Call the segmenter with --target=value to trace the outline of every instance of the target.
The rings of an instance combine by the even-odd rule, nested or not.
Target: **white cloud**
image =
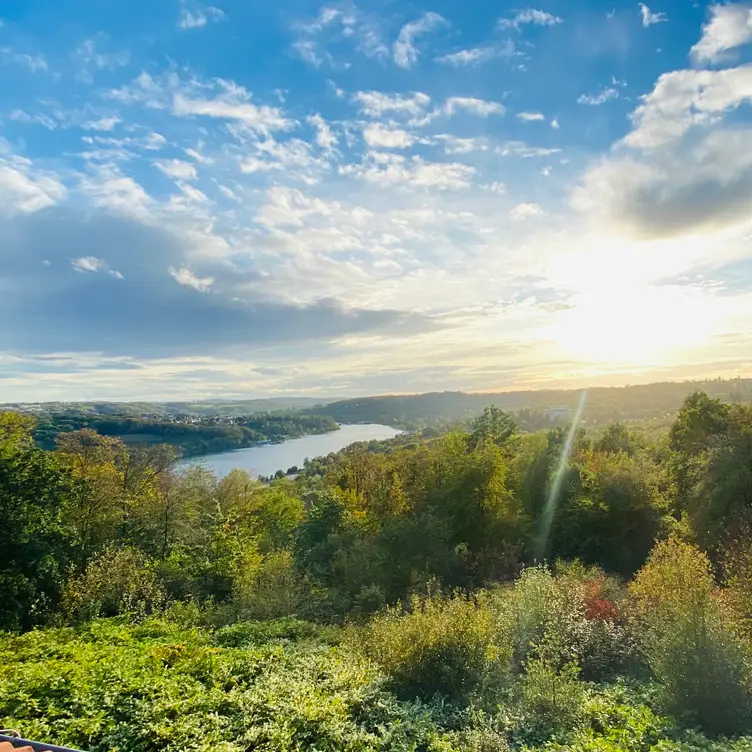
[[[525,122],[530,122],[541,121],[545,120],[545,116],[540,112],[528,111],[518,113],[516,117],[521,120]]]
[[[54,130],[60,126],[59,121],[46,115],[42,114],[31,115],[23,110],[17,109],[11,112],[9,116],[10,119],[17,122],[30,123],[41,125],[49,130]]]
[[[495,181],[483,187],[487,190],[493,193],[500,194],[505,194],[507,190],[506,184],[499,181]]]
[[[693,126],[713,123],[720,115],[733,110],[743,103],[752,101],[752,65],[716,71],[706,71],[684,70],[667,73],[660,76],[652,92],[644,97],[632,116],[635,128],[624,140],[627,145],[638,148],[653,148],[674,140],[682,136]]]
[[[495,148],[495,152],[502,156],[513,156],[525,159],[552,155],[561,152],[561,148],[552,148],[531,146],[521,141],[508,141]]]
[[[642,240],[667,240],[681,237],[687,248],[707,257],[722,252],[729,241],[712,242],[702,235],[721,232],[728,238],[734,232],[750,226],[749,206],[752,202],[752,130],[732,121],[724,124],[724,118],[745,102],[752,102],[752,65],[717,71],[701,70],[682,70],[663,74],[632,114],[633,129],[606,158],[587,172],[572,196],[573,206],[627,237]]]
[[[185,154],[195,160],[197,162],[209,166],[213,165],[215,161],[212,157],[208,157],[196,150],[192,148],[185,148],[184,150]]]
[[[576,101],[580,104],[595,106],[599,106],[611,101],[619,98],[619,94],[618,90],[612,87],[604,87],[601,91],[596,94],[582,94]]]
[[[394,113],[399,115],[418,116],[424,113],[425,109],[431,101],[429,96],[421,92],[414,92],[408,95],[388,94],[376,91],[358,91],[353,96],[353,101],[359,105],[360,112],[372,117],[380,117],[386,113]]]
[[[195,29],[204,27],[211,21],[219,21],[226,18],[226,14],[221,9],[210,6],[205,8],[197,7],[191,10],[185,7],[181,8],[179,19],[177,23],[177,27],[183,30]]]
[[[550,26],[563,23],[563,19],[545,11],[529,8],[518,11],[516,15],[510,19],[503,18],[498,20],[497,25],[500,29],[514,28],[518,30],[524,25],[529,25]]]
[[[150,216],[150,209],[153,203],[151,198],[141,185],[132,178],[122,174],[108,166],[102,169],[97,174],[83,178],[78,186],[78,190],[88,197],[94,207],[100,207],[110,209],[128,215],[140,218],[146,218]]]
[[[434,60],[439,63],[449,65],[456,68],[463,67],[474,66],[491,61],[506,54],[504,50],[490,46],[467,49],[437,57]],[[514,47],[512,42],[511,46],[513,55]]]
[[[258,105],[252,102],[252,94],[243,87],[230,80],[218,78],[205,82],[195,78],[183,82],[175,72],[167,72],[155,78],[143,71],[131,83],[108,92],[110,98],[128,104],[139,103],[150,109],[169,110],[178,117],[191,117],[200,116],[235,121],[256,132],[265,134],[277,130],[287,130],[295,126],[295,122],[286,118],[279,107],[262,104]]]
[[[363,138],[369,147],[384,148],[392,149],[395,148],[402,149],[410,147],[416,140],[415,136],[402,129],[396,128],[390,128],[378,123],[372,123],[363,128]]]
[[[307,121],[314,129],[316,133],[316,142],[318,146],[325,150],[331,150],[337,145],[338,141],[337,137],[333,132],[331,128],[324,118],[319,114],[315,114],[308,117]]]
[[[121,118],[115,116],[111,116],[92,121],[88,121],[82,124],[82,128],[86,130],[108,131],[112,131],[118,124],[122,122]]]
[[[501,103],[469,97],[449,97],[445,104],[444,111],[450,116],[461,110],[484,117],[494,114],[503,115],[505,111],[505,107]]]
[[[458,189],[468,187],[476,170],[472,167],[454,162],[438,163],[427,162],[417,156],[409,158],[399,155],[370,151],[360,165],[352,164],[340,168],[341,174],[349,174],[372,183],[384,186],[402,186],[416,188]]]
[[[11,160],[7,161],[0,159],[0,214],[31,213],[53,205],[64,199],[68,193],[65,186],[54,177],[31,173],[27,162]]]
[[[486,151],[490,148],[486,139],[478,137],[474,138],[463,138],[448,134],[437,134],[434,138],[438,141],[444,144],[444,151],[448,154],[466,154],[478,151]]]
[[[328,163],[313,153],[312,146],[309,142],[296,138],[281,142],[269,136],[262,140],[253,140],[244,144],[244,148],[240,161],[241,172],[248,174],[281,170],[285,170],[287,175],[292,178],[309,182],[314,179],[312,173],[315,168],[322,168]]]
[[[48,64],[44,55],[38,53],[34,54],[20,53],[10,48],[0,48],[0,53],[3,58],[3,62],[7,63],[11,63],[23,66],[27,68],[33,73],[48,70]]]
[[[285,130],[292,127],[292,122],[283,116],[282,112],[279,108],[266,105],[256,105],[250,102],[250,94],[242,87],[233,86],[232,90],[228,90],[212,99],[191,98],[181,93],[175,93],[172,105],[174,114],[181,116],[189,116],[196,115],[214,118],[220,118],[240,121],[247,127],[258,132],[265,133],[276,130]]]
[[[657,12],[655,13],[651,12],[650,8],[643,3],[639,3],[640,12],[643,26],[647,28],[651,25],[668,21],[667,13],[661,12]]]
[[[543,215],[544,212],[541,206],[536,203],[520,203],[513,207],[510,213],[512,218],[515,220],[522,220]]]
[[[306,62],[318,68],[325,62],[333,67],[346,68],[350,64],[336,60],[326,48],[327,44],[340,44],[344,41],[350,44],[354,44],[355,50],[370,58],[382,60],[389,56],[389,49],[383,40],[381,30],[382,20],[374,15],[365,13],[349,2],[338,7],[326,6],[322,7],[317,17],[310,21],[293,23],[293,29],[300,36],[291,46],[297,55]]]
[[[195,274],[187,267],[182,266],[177,269],[173,267],[168,268],[169,273],[178,284],[189,287],[199,292],[204,293],[209,291],[215,279],[211,277],[199,277]]]
[[[416,37],[433,31],[442,26],[449,24],[440,14],[429,12],[416,21],[403,25],[392,48],[394,63],[403,68],[408,69],[417,61],[420,53],[415,44]]]
[[[177,159],[158,161],[153,165],[168,177],[174,180],[195,180],[197,177],[197,172],[195,166],[190,163]]]
[[[303,61],[317,68],[325,62],[333,65],[334,59],[328,51],[321,49],[320,45],[314,40],[298,40],[291,45],[291,47]]]
[[[112,70],[127,65],[130,60],[130,53],[126,50],[114,52],[103,52],[100,48],[109,41],[104,33],[99,33],[87,39],[76,49],[75,56],[84,68],[78,74],[79,79],[89,82],[93,80],[90,70],[92,68],[99,70]]]
[[[118,271],[110,268],[107,262],[99,258],[91,256],[88,256],[71,259],[71,263],[75,271],[81,273],[94,273],[103,272],[118,279],[124,279],[123,275]]]
[[[560,124],[558,120],[559,119],[552,119],[550,122],[551,129],[552,128],[556,130],[560,129]]]
[[[236,194],[229,188],[221,184],[217,184],[217,188],[224,197],[237,202],[241,201],[240,197]]]
[[[703,27],[701,40],[691,48],[691,54],[698,63],[713,63],[722,59],[724,52],[752,42],[752,5],[746,3],[742,4],[718,4],[710,6],[710,19]]]

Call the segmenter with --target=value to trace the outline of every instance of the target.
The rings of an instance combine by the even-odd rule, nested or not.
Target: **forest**
[[[220,479],[201,467],[182,469],[166,446],[129,444],[86,427],[56,435],[54,450],[38,445],[34,417],[11,411],[0,413],[0,516],[5,526],[0,578],[0,726],[20,729],[24,736],[95,752],[357,750],[432,752],[493,752],[500,750],[675,752],[752,750],[752,404],[726,402],[699,390],[687,395],[666,431],[644,431],[621,422],[525,431],[501,408],[489,405],[465,427],[352,446],[325,458],[311,458],[296,478],[263,483],[238,470]]]
[[[115,437],[128,444],[164,444],[174,447],[182,457],[191,457],[243,448],[265,441],[279,442],[309,434],[317,434],[337,430],[339,426],[331,417],[323,415],[308,415],[295,411],[223,417],[218,416],[195,418],[185,415],[145,417],[66,410],[58,412],[45,412],[37,416],[34,437],[43,448],[53,449],[59,435],[77,430],[91,429],[104,436]]]
[[[329,415],[339,422],[371,422],[391,425],[399,428],[416,429],[427,425],[450,424],[474,418],[488,405],[493,404],[507,411],[517,413],[523,411],[539,415],[548,408],[559,405],[575,410],[581,397],[581,390],[559,389],[485,393],[446,392],[411,395],[392,395],[347,399],[309,408],[311,413]],[[591,425],[618,421],[662,419],[675,414],[690,393],[699,390],[727,402],[752,401],[752,379],[735,378],[688,382],[669,382],[620,387],[596,387],[588,390],[587,420]]]

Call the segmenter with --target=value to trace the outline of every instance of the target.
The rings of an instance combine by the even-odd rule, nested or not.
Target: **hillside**
[[[541,412],[553,406],[565,406],[575,410],[583,390],[529,390],[525,391],[477,393],[448,392],[408,395],[391,395],[349,399],[310,409],[310,413],[330,415],[339,422],[374,422],[406,428],[414,428],[438,422],[451,422],[462,421],[480,414],[485,406],[493,404],[504,410],[515,412],[525,410]],[[586,423],[597,424],[617,420],[640,420],[670,417],[679,409],[685,397],[693,391],[699,390],[728,403],[752,400],[752,379],[669,382],[610,388],[600,387],[588,389],[583,419]]]

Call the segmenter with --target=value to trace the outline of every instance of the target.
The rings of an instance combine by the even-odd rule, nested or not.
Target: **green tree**
[[[518,430],[513,417],[496,406],[492,405],[484,408],[483,413],[473,421],[469,444],[471,450],[487,440],[502,446],[505,445]]]
[[[55,456],[40,449],[34,444],[31,433],[35,423],[26,416],[11,412],[0,412],[0,517],[3,527],[3,553],[0,559],[0,629],[27,629],[43,622],[57,610],[61,596],[65,570],[73,549],[73,535],[65,520],[65,510],[86,496],[86,488],[75,481]]]

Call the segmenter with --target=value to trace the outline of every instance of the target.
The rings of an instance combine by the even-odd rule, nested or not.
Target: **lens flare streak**
[[[566,440],[562,450],[557,468],[544,510],[541,521],[541,528],[536,549],[537,558],[543,559],[545,554],[551,528],[558,504],[561,488],[567,467],[577,429],[581,420],[587,397],[587,390],[583,390],[578,405],[572,418]]]

